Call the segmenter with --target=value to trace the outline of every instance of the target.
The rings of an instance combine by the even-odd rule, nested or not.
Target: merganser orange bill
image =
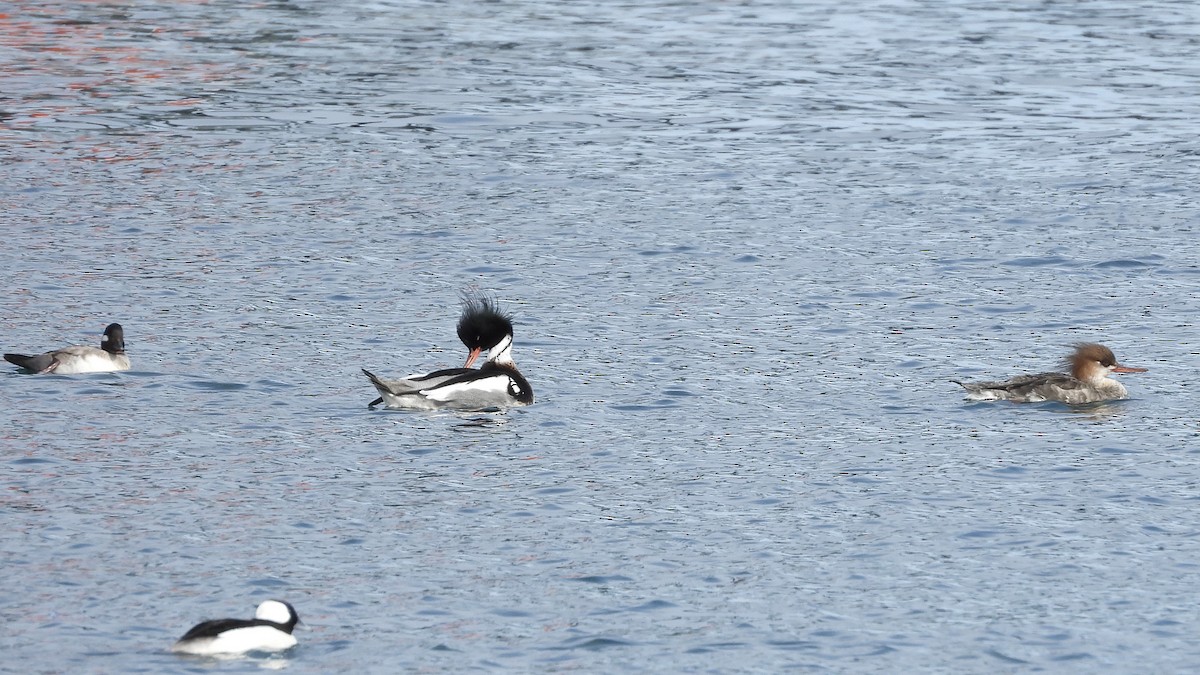
[[[1114,373],[1134,373],[1147,372],[1146,368],[1122,366],[1108,347],[1094,343],[1082,343],[1075,346],[1075,350],[1067,359],[1070,373],[1053,372],[1020,376],[1004,381],[996,381],[967,383],[953,380],[967,391],[966,400],[976,401],[1007,400],[1017,402],[1057,401],[1070,405],[1076,405],[1128,398],[1128,390],[1120,383],[1109,376]]]

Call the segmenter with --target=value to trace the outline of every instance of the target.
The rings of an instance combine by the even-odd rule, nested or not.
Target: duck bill
[[[1149,370],[1145,368],[1131,367],[1127,367],[1118,365],[1113,368],[1111,372],[1118,373],[1139,373],[1146,372]]]
[[[481,353],[482,349],[478,347],[471,349],[468,357],[464,366],[465,369],[470,369],[475,361]]]

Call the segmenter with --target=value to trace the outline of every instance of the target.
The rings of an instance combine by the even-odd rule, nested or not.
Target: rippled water
[[[46,672],[290,671],[877,672],[1178,672],[1196,669],[1197,497],[1196,349],[1200,15],[1185,2],[589,3],[543,2],[40,2],[14,3],[0,20],[0,159],[5,351],[94,343],[108,321],[124,323],[134,371],[90,377],[0,375],[4,471],[0,669]],[[459,364],[456,293],[468,284],[495,291],[517,318],[516,357],[539,401],[501,416],[367,411],[375,393],[358,368],[392,375]],[[1096,407],[964,403],[951,380],[1046,370],[1074,340],[1100,340],[1149,373],[1124,378],[1133,399]],[[289,599],[301,613],[300,646],[282,657],[211,664],[165,653],[173,640],[201,618],[248,615],[267,597]]]

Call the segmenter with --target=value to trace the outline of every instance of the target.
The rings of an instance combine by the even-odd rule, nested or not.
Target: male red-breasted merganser
[[[101,347],[81,346],[70,346],[33,356],[9,353],[2,354],[5,360],[29,371],[36,373],[72,374],[110,372],[127,370],[131,369],[131,362],[125,351],[122,325],[114,323],[107,326],[101,339]]]
[[[294,607],[289,603],[277,600],[268,600],[258,606],[254,619],[218,619],[205,621],[193,627],[171,647],[171,651],[176,653],[207,656],[233,654],[243,654],[249,652],[276,652],[286,650],[298,643],[292,633],[299,619]]]
[[[458,335],[470,352],[464,367],[411,375],[395,380],[385,380],[364,369],[364,373],[376,387],[381,396],[370,403],[368,408],[382,403],[391,408],[427,410],[447,408],[466,410],[477,410],[526,405],[533,403],[532,387],[516,368],[512,357],[513,329],[510,316],[502,312],[494,299],[480,295],[466,295],[463,304],[463,312],[458,325]],[[479,370],[471,370],[471,366],[483,349],[489,350],[486,362]]]
[[[977,401],[1008,400],[1019,402],[1056,401],[1072,405],[1127,398],[1129,392],[1121,383],[1108,376],[1113,373],[1130,373],[1147,372],[1146,368],[1126,367],[1118,363],[1112,351],[1103,345],[1092,343],[1077,344],[1073,354],[1067,357],[1070,373],[1055,372],[1021,376],[1004,381],[966,383],[955,381],[967,390],[967,400]]]

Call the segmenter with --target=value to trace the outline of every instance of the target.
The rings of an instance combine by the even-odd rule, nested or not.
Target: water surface
[[[137,2],[120,5],[40,0],[9,9],[0,32],[6,96],[0,108],[0,209],[8,237],[0,256],[7,352],[94,342],[110,320],[125,325],[134,371],[83,377],[0,375],[4,464],[0,668],[46,672],[475,671],[690,672],[1180,672],[1200,666],[1192,588],[1197,587],[1195,346],[1198,17],[1189,3],[787,3]],[[374,392],[358,369],[394,375],[456,365],[466,357],[454,334],[459,289],[493,290],[516,316],[516,360],[535,388],[537,404],[500,415],[367,411]],[[1125,377],[1131,400],[1089,407],[965,403],[951,380],[1052,369],[1072,341],[1101,341],[1148,374]],[[288,599],[301,613],[300,646],[277,660],[189,661],[164,650],[201,618],[248,615],[269,597]]]

